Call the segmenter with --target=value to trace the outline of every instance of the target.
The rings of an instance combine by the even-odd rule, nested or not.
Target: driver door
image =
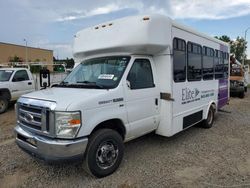
[[[29,78],[28,74],[26,70],[20,70],[16,71],[12,79],[11,88],[12,98],[15,100],[19,98],[22,95],[30,92],[33,91],[33,87],[34,87],[32,82]]]
[[[150,59],[144,58],[135,59],[127,77],[127,86],[125,86],[126,100],[126,104],[128,119],[130,126],[131,137],[136,137],[152,131],[152,130],[156,129],[157,125],[157,117],[159,114],[159,93],[158,89],[155,84],[153,74],[152,63],[151,65]]]

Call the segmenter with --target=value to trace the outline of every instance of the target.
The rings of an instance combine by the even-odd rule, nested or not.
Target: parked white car
[[[29,69],[25,68],[18,68],[14,67],[16,68],[0,68],[0,114],[5,112],[6,111],[8,107],[10,102],[14,102],[15,101],[21,96],[28,93],[32,92],[36,90],[40,90],[42,88],[40,85],[40,75],[41,74],[37,73],[32,74]],[[59,83],[66,77],[68,73],[66,72],[52,72],[54,73],[50,73],[50,82],[51,86]],[[45,79],[46,82],[48,82],[48,79]]]
[[[33,78],[31,73],[28,69],[22,68],[0,68],[0,114],[6,111],[10,102],[15,101],[22,95],[29,93],[35,90],[35,86]]]

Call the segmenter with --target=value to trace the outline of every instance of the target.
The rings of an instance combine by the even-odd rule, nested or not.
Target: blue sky
[[[179,22],[192,27],[197,30],[212,36],[228,35],[232,40],[239,36],[244,36],[244,32],[250,25],[250,0],[183,0],[92,0],[45,0],[41,1],[29,0],[7,0],[9,1],[0,0],[0,42],[4,42],[25,45],[24,38],[28,41],[28,45],[34,47],[46,48],[54,50],[54,56],[59,58],[72,57],[72,47],[73,37],[76,32],[86,27],[91,26],[110,20],[127,16],[140,14],[157,13],[166,15]],[[249,44],[247,51],[248,59],[250,56],[250,28],[246,39]]]

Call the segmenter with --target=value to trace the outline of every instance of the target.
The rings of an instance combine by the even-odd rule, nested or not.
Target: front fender
[[[91,133],[95,128],[97,126],[101,123],[112,119],[118,119],[122,121],[127,133],[128,133],[129,129],[126,110],[125,106],[121,106],[121,108],[119,104],[113,104],[115,105],[111,105],[103,107],[87,110],[82,113],[82,120],[83,120],[81,129],[80,130],[78,136],[81,137],[90,135]],[[127,135],[126,133],[125,137]]]

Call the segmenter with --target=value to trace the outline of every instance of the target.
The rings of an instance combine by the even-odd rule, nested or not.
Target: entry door
[[[151,63],[149,59],[135,59],[128,74],[127,79],[127,87],[125,87],[126,99],[126,105],[128,117],[128,120],[130,124],[130,128],[132,135],[129,136],[135,137],[151,131],[156,128],[157,124],[157,116],[159,113],[159,93],[156,86],[155,86],[153,74],[152,67]]]
[[[22,95],[30,92],[33,91],[33,82],[30,80],[26,70],[18,70],[13,77],[11,85],[12,94],[12,98],[15,99],[16,99]]]
[[[228,94],[229,93],[228,90],[228,79],[219,79],[218,97],[218,108],[220,108],[227,104],[228,102],[229,97]]]

